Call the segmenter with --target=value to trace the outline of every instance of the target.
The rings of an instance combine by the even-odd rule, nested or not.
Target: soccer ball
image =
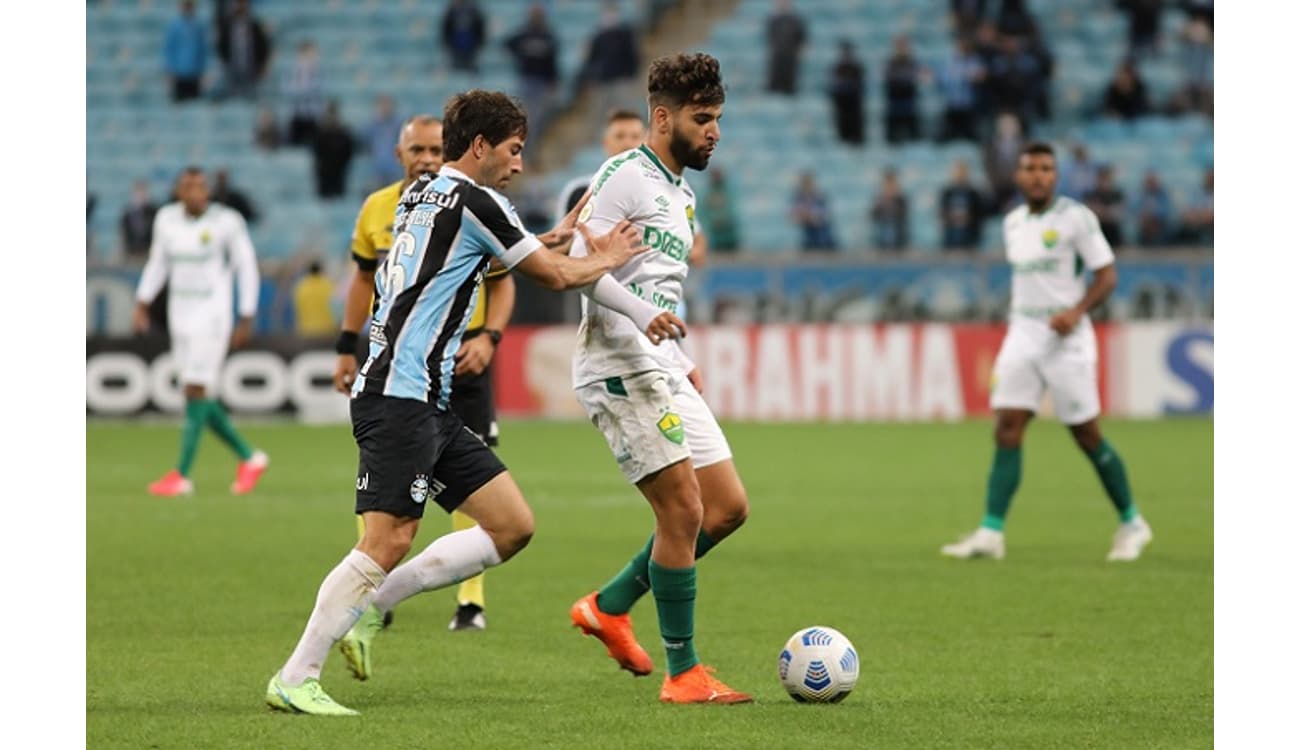
[[[778,659],[778,674],[783,685],[792,698],[798,702],[835,703],[843,700],[853,690],[859,675],[859,658],[853,644],[841,633],[829,627],[815,626],[798,631],[787,641]]]

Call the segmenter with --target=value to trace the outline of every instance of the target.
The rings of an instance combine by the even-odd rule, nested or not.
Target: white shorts
[[[1075,425],[1087,422],[1101,414],[1097,375],[1098,355],[1095,335],[1089,322],[1085,318],[1075,331],[1062,338],[1041,321],[1012,321],[994,364],[991,406],[994,410],[1007,409],[1038,411],[1045,391],[1050,392],[1054,411],[1058,419],[1066,425]]]
[[[696,469],[730,459],[732,455],[726,439],[715,417],[702,397],[682,374],[651,371],[589,384],[576,389],[577,398],[591,420],[604,436],[628,482],[635,484],[648,475],[689,457]]]
[[[230,336],[228,332],[220,332],[215,334],[192,335],[188,334],[171,334],[172,353],[177,371],[178,383],[183,387],[187,385],[203,385],[211,397],[215,391],[219,381],[222,366],[227,354]]]

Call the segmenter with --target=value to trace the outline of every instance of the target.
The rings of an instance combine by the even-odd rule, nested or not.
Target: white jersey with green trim
[[[1058,195],[1042,213],[1032,213],[1025,204],[1008,213],[1003,222],[1003,233],[1007,257],[1012,269],[1010,321],[1033,320],[1044,323],[1057,313],[1072,307],[1082,300],[1086,292],[1085,269],[1093,271],[1114,263],[1114,255],[1100,228],[1097,217],[1089,208],[1070,198]]]
[[[695,194],[681,177],[671,173],[651,149],[644,145],[609,158],[592,177],[592,196],[579,216],[594,237],[606,233],[622,220],[630,221],[652,252],[643,253],[609,274],[636,296],[664,310],[676,312],[681,301],[695,229]],[[574,388],[613,377],[654,370],[680,372],[682,368],[671,341],[654,346],[630,319],[583,296],[583,312],[573,364]],[[588,253],[580,234],[571,249],[575,257]]]
[[[152,246],[137,289],[137,301],[150,303],[164,286],[168,286],[168,317],[170,333],[178,335],[226,335],[232,325],[232,281],[238,281],[238,314],[249,318],[256,313],[259,290],[259,277],[254,249],[244,220],[240,214],[224,205],[211,203],[200,216],[190,216],[180,202],[163,205],[154,219]]]

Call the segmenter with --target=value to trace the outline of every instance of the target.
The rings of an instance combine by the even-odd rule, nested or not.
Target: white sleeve
[[[168,271],[168,265],[163,245],[163,225],[161,220],[164,212],[160,210],[155,217],[153,225],[152,241],[147,261],[143,269],[136,293],[137,301],[147,304],[151,303],[157,296],[167,281]]]
[[[644,333],[652,321],[663,311],[629,291],[610,275],[605,274],[592,284],[581,288],[582,293],[599,304],[624,315],[633,321],[640,332]]]
[[[1085,267],[1091,272],[1114,263],[1115,259],[1113,251],[1101,230],[1096,216],[1088,207],[1079,206],[1081,212],[1075,245],[1076,251],[1083,260]]]
[[[259,275],[254,248],[244,219],[232,211],[230,215],[231,233],[229,244],[231,259],[235,269],[238,291],[238,310],[240,317],[253,317],[256,313],[260,287]]]

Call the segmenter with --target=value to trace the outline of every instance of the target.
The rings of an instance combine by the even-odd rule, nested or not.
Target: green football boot
[[[266,703],[271,709],[288,712],[322,716],[356,716],[358,712],[337,703],[325,692],[316,678],[307,678],[300,686],[292,687],[284,684],[278,673],[269,682],[266,695]]]
[[[372,675],[371,656],[373,639],[383,628],[383,617],[375,606],[370,605],[350,630],[338,642],[339,649],[345,660],[348,668],[356,679],[364,681]]]

